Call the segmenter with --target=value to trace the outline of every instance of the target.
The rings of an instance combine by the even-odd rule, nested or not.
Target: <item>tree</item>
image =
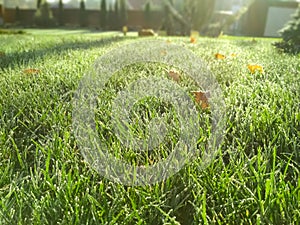
[[[275,46],[285,52],[290,53],[294,53],[296,54],[300,52],[300,3],[295,13],[295,14],[292,15],[292,19],[278,32],[281,34],[283,40],[280,42],[275,43]]]
[[[120,14],[119,12],[120,20],[120,24],[121,26],[125,26],[127,23],[127,4],[126,0],[120,0]]]
[[[243,15],[247,13],[249,9],[255,2],[259,1],[261,0],[246,0],[243,5],[241,5],[240,9],[236,11],[231,15],[226,15],[226,16],[223,20],[219,21],[213,20],[209,23],[205,25],[204,29],[202,29],[202,31],[205,35],[214,37],[219,36],[221,32],[227,29],[234,23],[238,21]]]
[[[114,10],[114,17],[113,28],[115,29],[119,29],[120,27],[120,23],[119,8],[119,1],[117,0],[115,1]]]
[[[20,10],[18,6],[17,6],[16,5],[15,12],[15,20],[18,25],[21,21],[20,12]]]
[[[64,9],[63,2],[62,0],[59,0],[58,15],[58,22],[60,26],[63,26],[64,24],[64,14],[63,16],[64,12],[63,14]]]
[[[166,31],[167,35],[174,35],[175,33],[174,22],[173,18],[174,14],[171,12],[173,8],[173,2],[172,0],[168,0],[168,2],[164,7],[164,16],[163,27]]]
[[[86,15],[85,4],[84,0],[81,0],[80,3],[80,13],[79,17],[80,15],[79,21],[81,27],[86,26]]]
[[[39,9],[41,5],[42,1],[43,0],[37,0],[37,9]]]
[[[101,0],[100,15],[100,21],[101,27],[102,29],[106,29],[107,25],[107,13],[106,0]]]
[[[179,9],[175,8],[173,4],[168,0],[164,0],[164,4],[168,11],[172,16],[175,22],[179,23],[185,29],[184,33],[188,33],[192,29],[194,30],[203,31],[206,26],[207,28],[211,21],[212,16],[214,15],[215,4],[215,0],[185,0],[184,3],[183,9]],[[233,15],[219,24],[220,29],[230,25],[244,14],[255,0],[244,0],[244,6]]]
[[[163,25],[167,31],[168,34],[168,28],[170,32],[172,30],[170,28],[172,27],[170,21],[171,23],[171,20],[173,25],[173,20],[181,24],[181,26],[184,26],[187,30],[191,30],[191,25],[189,20],[185,18],[182,12],[179,12],[179,10],[175,8],[172,0],[164,0],[164,16],[165,14],[164,25]],[[173,31],[171,32],[172,34],[173,32]],[[198,0],[194,0],[196,1]]]
[[[111,4],[110,3],[107,17],[108,24],[107,24],[109,29],[113,29],[114,27],[115,14],[113,9],[113,5]]]
[[[145,5],[144,11],[144,15],[145,21],[147,26],[150,26],[152,20],[151,15],[151,5],[149,0]]]
[[[44,1],[36,11],[34,17],[35,24],[42,27],[50,27],[55,25],[55,21],[53,15],[53,14],[47,1]]]
[[[190,28],[194,30],[201,30],[203,27],[209,20],[213,14],[214,9],[215,5],[215,0],[185,0],[184,3],[184,9],[183,14],[185,15],[184,18],[186,18],[188,23],[190,24]]]

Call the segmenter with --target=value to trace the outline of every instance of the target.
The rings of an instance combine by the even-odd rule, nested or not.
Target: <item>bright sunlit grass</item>
[[[48,31],[42,35],[44,31],[29,32],[23,35],[0,35],[0,205],[0,224],[172,224],[297,224],[300,219],[300,82],[300,57],[277,53],[271,44],[275,40],[244,38],[223,38],[219,39],[199,38],[192,44],[189,37],[168,37],[169,42],[177,43],[191,50],[202,58],[216,77],[224,93],[227,110],[226,133],[218,157],[207,169],[201,171],[199,167],[201,159],[197,158],[178,173],[164,182],[152,186],[138,187],[125,187],[103,178],[84,163],[72,131],[72,98],[82,76],[99,56],[120,45],[134,41],[134,35],[126,38],[116,33],[74,33],[66,31],[53,33]],[[154,65],[146,67],[127,68],[110,83],[112,88],[103,93],[107,101],[115,95],[116,91],[126,85],[127,76],[131,79],[138,75],[149,74],[150,69],[165,71],[163,65]],[[108,139],[107,144],[112,146],[111,151],[116,154],[122,154],[120,146],[113,144],[112,139]],[[104,105],[98,116],[104,121],[108,118],[108,106]],[[111,131],[108,124],[104,123],[100,135],[109,135]],[[263,72],[257,70],[249,71],[248,65],[261,65]],[[223,55],[222,59],[216,59],[215,54]],[[130,153],[122,155],[131,159]],[[162,147],[162,155],[168,151]]]

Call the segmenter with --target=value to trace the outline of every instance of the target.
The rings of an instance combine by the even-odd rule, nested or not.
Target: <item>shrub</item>
[[[144,16],[147,27],[149,27],[152,21],[151,9],[151,5],[150,2],[147,2],[145,5],[144,12]]]
[[[284,27],[284,28],[279,31],[281,35],[283,40],[274,44],[277,48],[283,51],[288,53],[292,53],[296,54],[300,52],[300,3],[295,13],[292,17],[292,20],[287,23]]]
[[[174,35],[175,33],[175,29],[173,17],[171,13],[171,12],[170,8],[166,5],[164,7],[164,12],[163,29],[167,30],[166,31],[167,35]],[[173,6],[173,1],[171,0],[169,0],[170,5]]]
[[[42,3],[35,13],[34,18],[35,24],[42,27],[50,27],[55,25],[55,21],[53,17],[53,15],[48,3],[46,1]]]
[[[119,4],[118,0],[115,1],[114,9],[114,13],[113,28],[115,29],[119,29],[121,27],[120,22],[119,8]]]
[[[20,10],[18,6],[15,8],[15,18],[16,24],[19,24],[21,21],[21,16],[20,18],[21,14],[20,16]]]
[[[43,0],[37,0],[37,9],[40,8],[42,1]]]
[[[108,17],[107,13],[106,0],[101,0],[100,18],[100,24],[102,29],[106,29],[107,27],[107,15]]]
[[[121,25],[121,27],[125,26],[127,23],[128,16],[127,13],[127,1],[125,0],[120,0],[120,10],[119,14],[120,12],[119,16],[121,17],[119,17]]]
[[[80,13],[79,18],[80,16],[79,21],[81,27],[88,25],[87,24],[86,13],[85,6],[85,2],[82,0],[80,2]]]
[[[63,1],[61,0],[59,0],[58,15],[58,22],[60,26],[63,26],[64,24],[64,14],[63,16],[64,12],[63,12],[64,10]]]

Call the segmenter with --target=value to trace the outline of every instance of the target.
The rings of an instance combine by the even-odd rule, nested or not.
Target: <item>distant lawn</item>
[[[125,38],[118,33],[98,33],[51,30],[45,31],[27,30],[25,35],[0,35],[0,212],[0,224],[196,224],[298,224],[300,220],[300,57],[277,53],[271,44],[275,39],[261,39],[224,37],[219,39],[201,38],[195,44],[191,44],[189,38],[173,37],[162,37],[189,49],[202,58],[207,66],[215,75],[224,93],[227,110],[226,132],[217,158],[204,171],[200,167],[201,157],[197,158],[178,173],[164,182],[144,187],[126,187],[106,179],[95,172],[84,162],[72,131],[72,99],[80,80],[96,59],[110,50],[139,39],[131,35]],[[108,121],[110,101],[119,89],[138,76],[152,77],[153,71],[162,71],[170,69],[161,65],[144,65],[130,67],[115,75],[100,99],[103,103],[96,117],[99,123],[105,121],[99,129],[99,136],[105,136],[113,154],[122,154],[125,159],[135,159],[139,156],[125,154],[122,147],[112,135],[113,130]],[[264,72],[251,74],[248,68],[249,64],[262,66]],[[225,55],[226,59],[215,59],[216,52]],[[170,150],[163,146],[160,150],[162,155]],[[199,114],[206,113],[199,109]],[[149,106],[156,104],[150,101]]]

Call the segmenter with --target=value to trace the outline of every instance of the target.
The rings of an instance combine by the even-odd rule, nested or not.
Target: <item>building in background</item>
[[[270,5],[268,9],[265,28],[264,32],[264,36],[272,37],[276,37],[280,35],[278,31],[283,28],[286,23],[290,20],[291,20],[291,15],[295,13],[296,9],[295,7],[296,5],[297,4],[292,1],[289,2],[291,3],[281,2],[276,1],[278,2],[273,1],[274,3]],[[300,0],[294,2],[297,2],[300,4]]]
[[[297,6],[300,2],[300,0],[254,0],[253,5],[249,8],[248,12],[232,25],[228,30],[229,33],[234,35],[255,36],[259,36],[278,37],[279,35],[278,31],[291,19],[291,15],[296,11]],[[216,12],[225,17],[232,15],[236,12],[250,0],[216,0]]]

